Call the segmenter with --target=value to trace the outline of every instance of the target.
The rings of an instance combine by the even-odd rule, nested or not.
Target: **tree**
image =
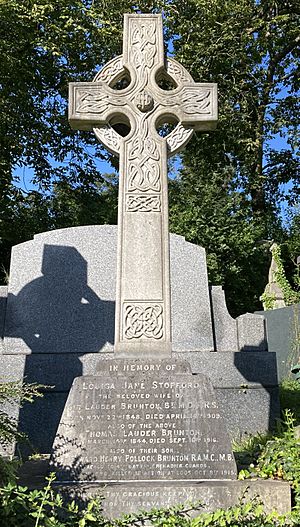
[[[238,0],[221,1],[188,0],[170,3],[168,20],[170,35],[174,35],[174,46],[176,58],[183,63],[197,81],[218,83],[220,111],[218,129],[209,136],[197,134],[185,150],[182,157],[184,167],[176,184],[171,203],[171,226],[178,232],[186,235],[189,240],[204,245],[208,252],[209,275],[212,282],[225,284],[228,302],[233,314],[260,308],[259,297],[263,290],[266,280],[269,257],[265,240],[282,241],[289,235],[280,218],[280,205],[283,199],[289,206],[295,206],[299,193],[299,173],[297,162],[297,120],[299,112],[299,78],[297,68],[299,61],[299,6],[292,0],[273,2],[261,0]],[[274,141],[279,135],[286,140],[286,146],[280,148]]]
[[[112,179],[101,173],[98,166],[99,160],[112,158],[101,148],[94,135],[71,130],[67,118],[68,96],[68,83],[72,81],[84,81],[91,80],[100,67],[114,56],[121,53],[123,30],[123,12],[138,11],[140,4],[149,10],[148,2],[136,2],[133,7],[130,1],[122,0],[111,3],[102,1],[78,0],[3,0],[0,4],[0,24],[2,36],[0,43],[0,72],[1,86],[0,109],[0,258],[7,269],[10,247],[33,236],[35,232],[82,223],[105,222],[113,221],[115,217],[116,192]],[[30,167],[37,190],[28,193],[20,191],[14,170],[23,166]],[[96,203],[101,207],[97,210]]]
[[[170,183],[170,227],[193,242],[202,244],[207,249],[209,272],[211,282],[224,284],[233,314],[260,306],[258,299],[263,290],[268,266],[268,254],[264,240],[273,238],[280,243],[287,233],[280,220],[279,211],[280,200],[286,199],[289,205],[295,204],[299,179],[296,166],[296,128],[298,105],[295,94],[300,85],[296,73],[296,61],[299,55],[298,8],[296,0],[269,2],[262,0],[180,0],[139,1],[133,4],[125,0],[109,4],[102,1],[78,0],[8,0],[0,3],[0,18],[4,37],[0,42],[1,61],[0,138],[0,257],[7,267],[9,249],[11,245],[32,237],[35,232],[72,225],[116,221],[116,179],[101,173],[98,166],[99,159],[110,159],[116,168],[117,164],[101,147],[92,134],[70,130],[67,120],[67,84],[71,81],[90,80],[98,69],[122,50],[123,12],[152,12],[164,10],[164,23],[168,28],[167,38],[173,38],[176,57],[187,67],[197,81],[219,83],[220,116],[218,130],[210,135],[197,133],[183,155],[183,168],[180,177]],[[19,190],[13,179],[14,169],[25,165],[31,167],[38,190],[27,194]],[[287,139],[287,146],[278,151],[270,140],[280,134]]]

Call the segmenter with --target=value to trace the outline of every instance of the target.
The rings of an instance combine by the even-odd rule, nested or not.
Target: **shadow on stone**
[[[87,456],[87,450],[81,442],[73,437],[70,439],[57,433],[55,440],[55,447],[53,450],[50,462],[50,470],[56,473],[58,480],[62,480],[66,483],[80,480],[84,480],[86,482],[90,482],[94,480],[92,471],[90,467],[92,463],[84,461],[84,456]],[[60,460],[71,451],[72,453],[72,460],[67,466],[60,463]],[[73,435],[71,429],[76,427],[74,425],[66,425],[69,429],[70,435]]]
[[[249,356],[247,351],[243,351],[234,354],[234,364],[237,369],[248,382],[244,385],[240,387],[247,397],[247,392],[250,387],[253,388],[255,394],[255,387],[257,387],[257,394],[259,397],[259,388],[263,387],[269,400],[268,408],[269,406],[268,430],[273,430],[277,420],[280,415],[280,406],[278,385],[266,383],[265,376],[265,367],[269,368],[270,379],[277,379],[277,372],[276,353],[264,353],[260,351],[256,351],[251,352],[251,360],[247,360]],[[251,408],[249,408],[249,418],[251,418]],[[257,360],[252,360],[256,357]],[[267,410],[264,407],[264,412]]]
[[[113,325],[111,321],[114,316],[114,302],[101,300],[87,284],[87,278],[88,272],[87,263],[75,247],[71,247],[45,244],[43,254],[42,275],[25,285],[16,296],[9,294],[9,301],[11,308],[9,324],[6,330],[6,337],[17,337],[22,339],[30,349],[32,353],[62,353],[66,352],[79,353],[96,352],[107,342],[113,343]]]
[[[33,448],[41,452],[50,451],[63,410],[67,395],[62,387],[62,380],[68,382],[70,387],[75,377],[83,375],[80,357],[88,353],[98,352],[107,342],[113,344],[114,338],[113,332],[114,302],[102,300],[88,285],[88,264],[75,247],[44,244],[41,270],[42,275],[28,283],[15,295],[9,293],[10,315],[6,329],[6,337],[16,337],[22,339],[32,351],[26,357],[24,371],[25,382],[36,382],[53,386],[53,391],[47,391],[43,399],[36,401],[34,405],[27,405],[19,411],[19,428],[29,436]],[[28,453],[28,446],[22,446],[22,455]],[[43,434],[41,430],[48,431]]]

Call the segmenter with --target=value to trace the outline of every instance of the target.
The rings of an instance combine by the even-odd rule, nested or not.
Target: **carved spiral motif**
[[[142,112],[146,112],[151,110],[154,106],[154,102],[153,97],[146,91],[144,91],[137,94],[135,99],[135,103],[138,109]]]

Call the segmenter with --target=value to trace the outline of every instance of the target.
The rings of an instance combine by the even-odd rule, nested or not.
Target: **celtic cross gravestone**
[[[120,156],[119,204],[118,217],[118,249],[115,340],[115,355],[121,357],[166,357],[171,355],[171,335],[168,213],[167,182],[167,157],[176,153],[188,142],[194,130],[209,130],[215,128],[217,120],[217,84],[195,83],[186,70],[175,59],[164,59],[162,15],[135,15],[125,14],[123,55],[114,59],[103,68],[90,83],[71,83],[70,88],[70,110],[69,119],[73,128],[84,130],[93,130],[97,138],[112,152]],[[174,119],[178,124],[167,137],[161,137],[157,132],[157,126]],[[162,77],[172,79],[174,90],[163,90],[158,84]],[[128,133],[122,138],[113,127],[119,124],[126,125]],[[129,79],[129,85],[123,89],[118,89],[125,78]]]
[[[167,157],[180,150],[190,138],[194,130],[207,130],[215,128],[217,117],[217,102],[216,85],[195,83],[183,67],[173,59],[164,60],[162,21],[161,15],[125,15],[124,53],[107,64],[91,83],[78,83],[70,85],[70,122],[74,128],[93,129],[98,139],[109,149],[120,156],[120,172],[115,347],[113,354],[100,354],[91,373],[74,379],[54,441],[51,462],[56,472],[58,482],[81,495],[101,489],[105,513],[110,516],[142,509],[172,505],[187,500],[201,500],[214,507],[235,503],[244,488],[236,479],[237,470],[222,411],[210,379],[198,369],[203,367],[201,353],[195,352],[193,360],[189,351],[186,361],[171,349],[168,207],[167,192]],[[168,136],[162,137],[156,132],[160,124],[177,120],[177,125]],[[164,91],[165,79],[174,89]],[[192,370],[192,363],[197,365],[196,372]],[[116,132],[122,128],[122,136]]]

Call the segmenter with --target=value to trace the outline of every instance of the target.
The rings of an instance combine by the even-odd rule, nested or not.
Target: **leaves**
[[[256,2],[249,0],[223,2],[219,1],[189,0],[181,4],[176,2],[176,9],[170,9],[168,18],[169,34],[173,38],[176,59],[184,65],[198,82],[218,82],[219,100],[219,119],[217,131],[209,134],[196,134],[184,151],[182,157],[183,168],[171,190],[170,208],[171,230],[206,248],[210,283],[224,285],[229,308],[233,315],[261,308],[259,298],[267,281],[267,273],[269,262],[268,247],[262,240],[274,240],[288,244],[290,232],[282,218],[282,207],[296,206],[299,201],[299,176],[297,121],[299,122],[299,77],[296,70],[299,59],[299,11],[294,1],[274,3]],[[290,247],[284,254],[289,277],[294,273],[291,258],[295,260],[297,255]],[[278,147],[278,135],[282,138],[284,147]]]

